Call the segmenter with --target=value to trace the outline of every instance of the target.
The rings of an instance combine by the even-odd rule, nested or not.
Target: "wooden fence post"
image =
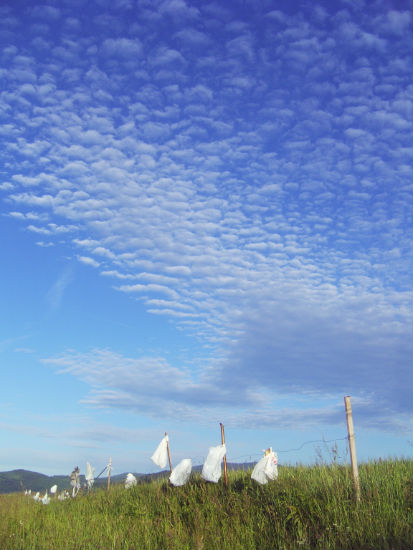
[[[346,416],[348,432],[348,436],[350,452],[351,464],[353,479],[356,500],[360,502],[360,488],[357,462],[354,430],[352,414],[351,401],[350,396],[346,396],[344,399],[346,412]]]
[[[225,484],[227,488],[228,486],[227,465],[226,455],[226,452],[223,458],[224,464],[224,472]],[[225,445],[225,440],[224,427],[222,423],[220,423],[221,431],[221,439],[222,445]]]
[[[111,476],[112,462],[112,457],[110,457],[109,462],[107,467],[108,471],[108,475],[107,488],[109,491],[110,487]]]
[[[172,466],[170,450],[169,443],[169,438],[167,441],[167,451],[169,464],[170,470],[171,473],[172,471]],[[168,436],[167,432],[165,432],[165,436]]]

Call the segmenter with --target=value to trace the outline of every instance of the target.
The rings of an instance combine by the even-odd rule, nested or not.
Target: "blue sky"
[[[412,245],[412,29],[410,1],[323,1],[57,0],[38,3],[16,0],[1,5],[0,136],[1,333],[0,470],[23,468],[49,473],[65,473],[90,461],[98,470],[112,456],[115,473],[157,471],[149,459],[166,430],[170,435],[173,462],[187,457],[200,464],[211,446],[220,443],[219,421],[225,424],[229,460],[255,460],[268,445],[279,451],[280,462],[314,462],[319,444],[302,445],[308,441],[336,438],[344,456],[346,430],[343,397],[351,394],[359,460],[411,454],[412,375]]]

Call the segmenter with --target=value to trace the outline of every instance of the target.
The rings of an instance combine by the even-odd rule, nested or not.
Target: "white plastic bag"
[[[169,440],[168,435],[165,435],[158,446],[151,458],[156,465],[162,469],[166,467],[167,462],[168,458],[168,451],[167,453],[168,445]]]
[[[89,491],[91,489],[94,483],[94,476],[95,468],[92,467],[89,462],[86,462],[86,473],[85,477]]]
[[[260,460],[255,466],[251,475],[251,478],[263,485],[267,483],[270,480],[274,480],[278,478],[278,469],[277,465],[278,459],[277,453],[271,451],[269,454],[260,459]]]
[[[269,481],[277,480],[278,476],[278,456],[276,452],[271,451],[267,457],[267,462],[264,470],[265,474]]]
[[[190,476],[192,468],[192,463],[191,459],[184,459],[173,469],[169,479],[172,485],[177,486],[181,486],[185,484],[188,480]]]
[[[72,497],[75,498],[80,488],[80,475],[79,468],[76,466],[72,472],[70,476],[70,483],[73,489],[72,490]]]
[[[128,473],[125,480],[125,489],[129,489],[137,484],[137,480],[135,476],[132,473]]]
[[[218,482],[221,476],[221,462],[223,458],[226,453],[226,448],[225,444],[214,447],[211,447],[202,469],[202,478],[208,481],[216,483]]]

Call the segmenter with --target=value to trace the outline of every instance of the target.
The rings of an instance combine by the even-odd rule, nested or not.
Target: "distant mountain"
[[[49,476],[39,473],[20,469],[6,472],[0,472],[0,493],[7,493],[23,491],[26,489],[30,489],[36,492],[48,489],[55,484],[62,488],[68,488],[70,485],[70,480],[68,476]]]
[[[65,490],[71,490],[70,479],[70,475],[59,475],[49,476],[36,472],[29,471],[21,469],[4,472],[0,472],[0,494],[4,493],[21,492],[29,489],[33,492],[43,492],[56,484],[58,487],[58,491]],[[111,483],[120,483],[125,480],[126,474],[111,476]],[[95,486],[102,486],[107,484],[107,478],[103,477],[95,480]],[[86,484],[84,475],[80,475],[80,481],[82,485]],[[135,474],[136,478],[141,474]]]
[[[13,471],[0,472],[0,494],[5,493],[22,492],[29,489],[33,492],[43,492],[56,484],[59,491],[66,489],[71,491],[70,480],[70,475],[60,475],[48,476],[43,474],[22,469],[12,470]],[[169,476],[169,470],[150,474],[142,474],[134,473],[140,483],[149,481],[160,478]],[[251,469],[255,463],[245,463],[241,464],[235,463],[228,463],[228,470]],[[111,476],[111,484],[124,483],[127,473],[124,473]],[[95,487],[107,486],[107,477],[102,477],[95,480]],[[194,466],[193,472],[201,472],[202,466]],[[81,484],[85,485],[85,479],[84,475],[80,475]]]
[[[69,475],[59,475],[49,476],[36,472],[35,472],[20,469],[6,472],[0,472],[0,493],[5,493],[18,492],[30,489],[35,492],[43,492],[56,484],[58,486],[58,490],[71,489]],[[80,480],[83,485],[85,482],[85,477],[80,474]],[[97,480],[98,482],[102,482],[102,480]]]

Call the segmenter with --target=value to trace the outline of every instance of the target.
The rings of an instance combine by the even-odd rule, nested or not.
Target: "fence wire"
[[[278,454],[282,453],[284,454],[292,452],[297,452],[303,449],[306,445],[320,443],[326,444],[329,443],[333,443],[346,440],[348,442],[348,436],[343,437],[326,440],[326,439],[311,440],[303,442],[300,446],[296,448],[286,449],[273,449]],[[240,464],[245,463],[251,463],[256,462],[262,457],[262,453],[251,453],[235,457],[229,456],[227,451],[227,461],[232,464],[236,464],[240,460]],[[202,466],[205,458],[197,456],[192,459],[195,467],[198,466]]]

